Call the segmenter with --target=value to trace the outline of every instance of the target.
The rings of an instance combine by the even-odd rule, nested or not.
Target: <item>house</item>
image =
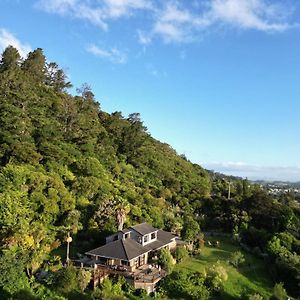
[[[85,254],[94,261],[95,264],[108,266],[129,272],[134,272],[149,264],[151,259],[155,256],[158,250],[162,248],[167,248],[173,251],[176,247],[176,236],[169,232],[157,229],[146,223],[142,223],[116,233],[107,237],[105,245],[87,252]]]

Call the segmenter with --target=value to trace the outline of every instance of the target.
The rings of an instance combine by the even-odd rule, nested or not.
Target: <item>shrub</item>
[[[188,257],[188,253],[187,249],[183,246],[179,247],[176,248],[175,256],[177,261],[179,262],[183,261]]]
[[[205,300],[210,298],[210,292],[208,287],[204,283],[205,279],[205,275],[198,272],[174,271],[169,275],[165,278],[163,280],[161,284],[161,291],[167,295],[172,299],[184,299],[199,300],[197,299]]]
[[[112,282],[109,278],[105,278],[99,287],[93,291],[91,296],[93,300],[125,300],[123,291],[122,290],[122,279],[121,281],[119,280],[115,283]]]
[[[264,298],[259,294],[255,293],[255,294],[249,296],[249,300],[263,300]]]
[[[174,263],[174,260],[171,254],[169,249],[164,248],[160,250],[158,256],[158,262],[162,267],[163,268],[169,273],[172,271]]]
[[[218,263],[217,264],[212,266],[207,272],[206,281],[207,286],[213,291],[216,292],[223,290],[225,282],[227,281],[228,277],[227,271],[226,270],[223,266]]]
[[[82,292],[86,289],[91,280],[91,272],[89,271],[83,270],[85,269],[80,269],[78,272],[78,280],[79,288],[80,288]]]
[[[237,252],[233,252],[229,261],[234,267],[237,267],[245,262],[245,260],[244,255],[239,251],[235,251]]]
[[[78,285],[77,275],[76,268],[72,266],[63,269],[57,272],[55,275],[54,283],[58,291],[64,293],[68,293],[76,289],[77,289]]]
[[[283,300],[287,299],[287,295],[286,291],[283,286],[283,283],[277,283],[279,284],[275,284],[273,291],[273,293],[270,299],[271,300]]]

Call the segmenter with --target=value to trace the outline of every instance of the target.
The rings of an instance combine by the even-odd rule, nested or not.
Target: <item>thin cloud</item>
[[[147,0],[103,0],[103,1],[105,5],[105,12],[107,16],[113,18],[117,18],[130,15],[133,11],[138,10],[147,10],[152,9],[152,5],[151,1]]]
[[[282,32],[294,26],[288,21],[293,12],[293,8],[289,6],[281,4],[279,0],[269,1],[271,0],[195,0],[191,3],[183,0],[163,0],[157,1],[143,0],[39,0],[35,6],[47,12],[84,20],[97,26],[103,30],[107,30],[110,22],[123,18],[127,19],[138,15],[138,12],[147,13],[147,22],[143,28],[139,28],[137,36],[139,43],[146,45],[151,43],[155,37],[161,38],[165,43],[177,43],[190,42],[196,40],[202,33],[211,31],[216,27],[228,27],[245,30],[256,30],[264,32]]]
[[[152,34],[161,36],[165,42],[183,42],[188,40],[191,34],[194,24],[195,16],[185,8],[179,5],[179,3],[171,1],[167,3],[163,9],[157,12],[155,22],[152,30]]]
[[[220,22],[244,29],[254,29],[262,31],[283,31],[289,28],[289,24],[281,20],[283,16],[282,13],[286,9],[282,6],[271,4],[267,4],[267,2],[263,0],[213,0],[207,17],[214,23]]]
[[[3,28],[0,28],[0,51],[3,52],[6,47],[11,46],[15,47],[19,52],[22,57],[26,57],[29,51],[30,53],[31,49],[31,48],[29,44],[25,43],[23,43],[18,39],[10,32],[7,30]]]
[[[139,43],[143,45],[147,45],[151,43],[152,39],[152,37],[148,34],[140,30],[137,31],[138,39]]]
[[[87,52],[88,52],[98,57],[109,61],[115,64],[125,64],[127,61],[127,55],[116,48],[112,48],[108,50],[104,49],[101,48],[93,44],[86,48]]]
[[[74,18],[81,19],[89,22],[99,27],[104,30],[107,30],[108,27],[105,21],[105,17],[103,13],[103,9],[100,7],[94,7],[90,5],[89,1],[69,0],[41,0],[36,3],[36,8],[43,10],[48,13],[57,14],[64,16],[68,16]]]
[[[179,57],[181,60],[185,60],[187,55],[185,50],[182,50],[179,55]]]
[[[146,0],[104,0],[100,1],[80,0],[40,0],[36,3],[36,7],[49,13],[58,14],[63,16],[67,16],[87,21],[99,27],[104,30],[108,30],[108,26],[107,22],[110,20],[117,19],[123,17],[127,17],[132,15],[134,11],[139,10],[145,10],[151,9],[152,6],[150,1]]]
[[[203,163],[204,167],[208,169],[217,171],[226,174],[244,177],[247,177],[251,179],[258,179],[277,180],[281,180],[300,181],[300,166],[275,166],[253,165],[242,162],[215,162],[213,163]]]
[[[152,33],[161,36],[165,42],[183,42],[190,41],[201,32],[209,30],[217,26],[229,26],[233,28],[248,30],[256,30],[266,32],[282,32],[293,26],[286,21],[291,11],[282,6],[277,3],[269,4],[264,0],[210,0],[202,3],[198,0],[197,11],[189,10],[179,1],[169,1],[162,10],[156,14],[155,22],[153,26]]]
[[[147,64],[146,67],[147,73],[154,77],[159,78],[163,78],[167,77],[167,73],[165,72],[160,71],[152,64]]]

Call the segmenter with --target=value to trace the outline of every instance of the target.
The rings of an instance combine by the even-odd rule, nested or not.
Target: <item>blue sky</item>
[[[10,44],[18,48],[23,56],[36,47],[42,47],[49,60],[58,62],[66,71],[76,88],[85,82],[90,84],[104,111],[122,111],[125,116],[132,112],[140,112],[146,126],[154,137],[169,144],[181,154],[185,154],[189,159],[210,169],[253,179],[275,179],[300,181],[300,6],[298,0],[125,0],[0,0],[0,51]]]

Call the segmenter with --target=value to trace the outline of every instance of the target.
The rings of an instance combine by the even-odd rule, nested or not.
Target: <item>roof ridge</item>
[[[139,223],[132,226],[130,227],[134,227],[143,225],[147,224],[146,225],[154,227],[152,225],[152,224],[147,223],[149,222],[141,222],[143,223]]]
[[[90,252],[95,251],[103,247],[108,245],[109,244],[117,243],[119,240],[115,240],[117,241],[113,241],[105,244],[96,248],[90,250],[84,253],[92,253]]]
[[[121,244],[123,248],[125,255],[127,259],[128,262],[129,260],[129,259],[124,243],[126,241],[122,239],[121,242]]]
[[[158,230],[157,228],[153,227],[153,225],[146,222],[142,222],[144,223],[137,224],[133,226],[130,227],[137,232],[142,235],[148,234]]]

